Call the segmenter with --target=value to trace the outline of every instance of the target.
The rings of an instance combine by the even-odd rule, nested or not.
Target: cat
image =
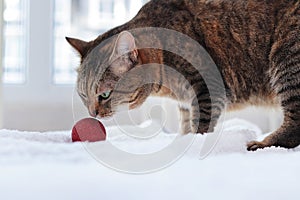
[[[67,41],[78,51],[81,57],[81,65],[78,69],[77,91],[93,117],[108,117],[113,115],[121,104],[128,103],[131,109],[141,105],[150,95],[154,95],[178,99],[189,103],[189,105],[179,106],[181,117],[181,133],[206,133],[212,131],[222,112],[242,108],[248,105],[269,106],[282,108],[284,115],[284,121],[280,128],[260,142],[254,141],[247,144],[247,150],[252,151],[266,147],[277,146],[287,148],[297,147],[300,143],[300,0],[294,0],[152,0],[143,6],[135,17],[127,23],[112,29],[90,42],[66,37]],[[130,32],[130,30],[144,27],[158,27],[177,31],[184,34],[197,41],[209,54],[216,64],[223,79],[226,92],[225,98],[221,98],[217,101],[212,100],[206,85],[201,75],[197,74],[190,64],[179,56],[157,49],[138,49],[136,43],[138,36]],[[128,90],[147,77],[137,74],[123,87],[124,91],[113,91],[117,84],[122,79],[126,81],[126,74],[137,69],[142,69],[142,65],[148,63],[165,64],[179,71],[191,85],[197,96],[192,99],[186,99],[174,96],[174,90],[184,95],[188,92],[186,83],[182,83],[177,77],[167,73],[164,68],[157,64],[156,71],[148,74],[155,82],[151,84],[146,84],[132,91]],[[115,35],[119,37],[104,45],[95,54],[95,50],[103,41]],[[110,59],[116,58],[103,72],[101,59]],[[172,90],[165,86],[167,82],[173,86]],[[112,101],[113,93],[117,100]],[[195,113],[198,108],[200,116]],[[103,75],[99,76],[101,70]]]

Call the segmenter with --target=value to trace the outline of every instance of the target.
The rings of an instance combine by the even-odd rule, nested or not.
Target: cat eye
[[[99,101],[104,100],[106,100],[110,97],[111,91],[106,91],[108,92],[105,92],[99,95]]]

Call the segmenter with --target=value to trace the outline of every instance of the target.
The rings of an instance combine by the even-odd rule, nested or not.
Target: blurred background
[[[94,39],[100,34],[131,19],[148,0],[0,0],[0,10],[1,16],[0,25],[1,29],[0,50],[0,61],[2,81],[1,86],[1,113],[0,122],[2,128],[32,131],[70,130],[76,120],[88,115],[74,90],[76,75],[75,69],[79,66],[79,58],[65,40],[65,36],[80,38],[87,41]],[[136,123],[140,123],[151,116],[159,120],[166,119],[166,126],[172,131],[178,128],[178,114],[175,108],[176,104],[167,100],[151,98],[140,110],[133,111],[130,116],[119,114],[118,123],[128,123],[129,118],[133,118]],[[255,108],[249,108],[241,112],[232,113],[225,117],[230,118],[238,116],[258,124],[265,132],[277,127],[281,119],[276,111],[263,110]],[[114,124],[115,120],[111,119],[103,122],[108,125]],[[158,110],[157,105],[163,105]],[[140,113],[149,113],[144,116]]]

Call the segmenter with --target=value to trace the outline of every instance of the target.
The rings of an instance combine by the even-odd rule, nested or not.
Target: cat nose
[[[89,111],[90,116],[94,117],[95,119],[99,113],[97,110],[93,110],[95,111]]]
[[[90,107],[89,108],[89,112],[90,116],[95,117],[93,118],[98,117],[96,116],[100,113],[99,112],[97,109],[96,110],[94,106]]]

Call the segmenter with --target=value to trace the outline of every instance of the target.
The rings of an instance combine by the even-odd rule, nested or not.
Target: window
[[[59,84],[71,84],[75,83],[76,75],[74,68],[78,66],[79,60],[65,40],[64,36],[69,36],[81,38],[86,40],[90,40],[96,38],[100,34],[131,19],[148,0],[55,0],[54,4],[53,39],[54,45],[49,45],[53,47],[52,53],[53,61],[51,64],[53,66],[52,73],[52,83]],[[3,14],[4,22],[4,43],[3,60],[4,68],[3,79],[4,83],[21,84],[27,80],[28,64],[28,55],[30,44],[28,44],[29,34],[30,13],[29,12],[34,3],[27,0],[4,0],[4,10]]]
[[[4,31],[2,47],[3,51],[4,79],[2,100],[4,105],[3,110],[3,127],[8,129],[50,131],[51,130],[65,130],[71,128],[74,122],[74,116],[87,116],[86,110],[83,106],[76,92],[74,92],[76,74],[74,69],[79,65],[79,59],[70,46],[65,40],[65,36],[76,37],[86,40],[93,39],[103,32],[130,19],[140,8],[147,1],[139,0],[0,0],[4,3],[3,14],[4,21],[3,25]]]
[[[69,49],[71,49],[65,40],[64,36],[71,36],[86,40],[94,39],[100,34],[115,26],[120,25],[131,19],[138,11],[147,0],[62,0],[55,0],[55,23],[54,38],[55,42],[54,55],[54,67],[53,80],[55,84],[71,84],[75,82],[76,74],[74,68],[78,66],[79,60],[75,58],[75,54]]]
[[[4,42],[4,47],[3,56],[4,60],[3,63],[4,67],[3,80],[6,83],[14,83],[12,84],[24,83],[26,79],[26,70],[27,64],[26,66],[27,61],[26,56],[26,47],[27,27],[26,25],[28,17],[27,16],[27,0],[4,0],[4,6],[3,17],[4,25],[3,23],[4,28],[4,32],[3,34],[5,39]]]

